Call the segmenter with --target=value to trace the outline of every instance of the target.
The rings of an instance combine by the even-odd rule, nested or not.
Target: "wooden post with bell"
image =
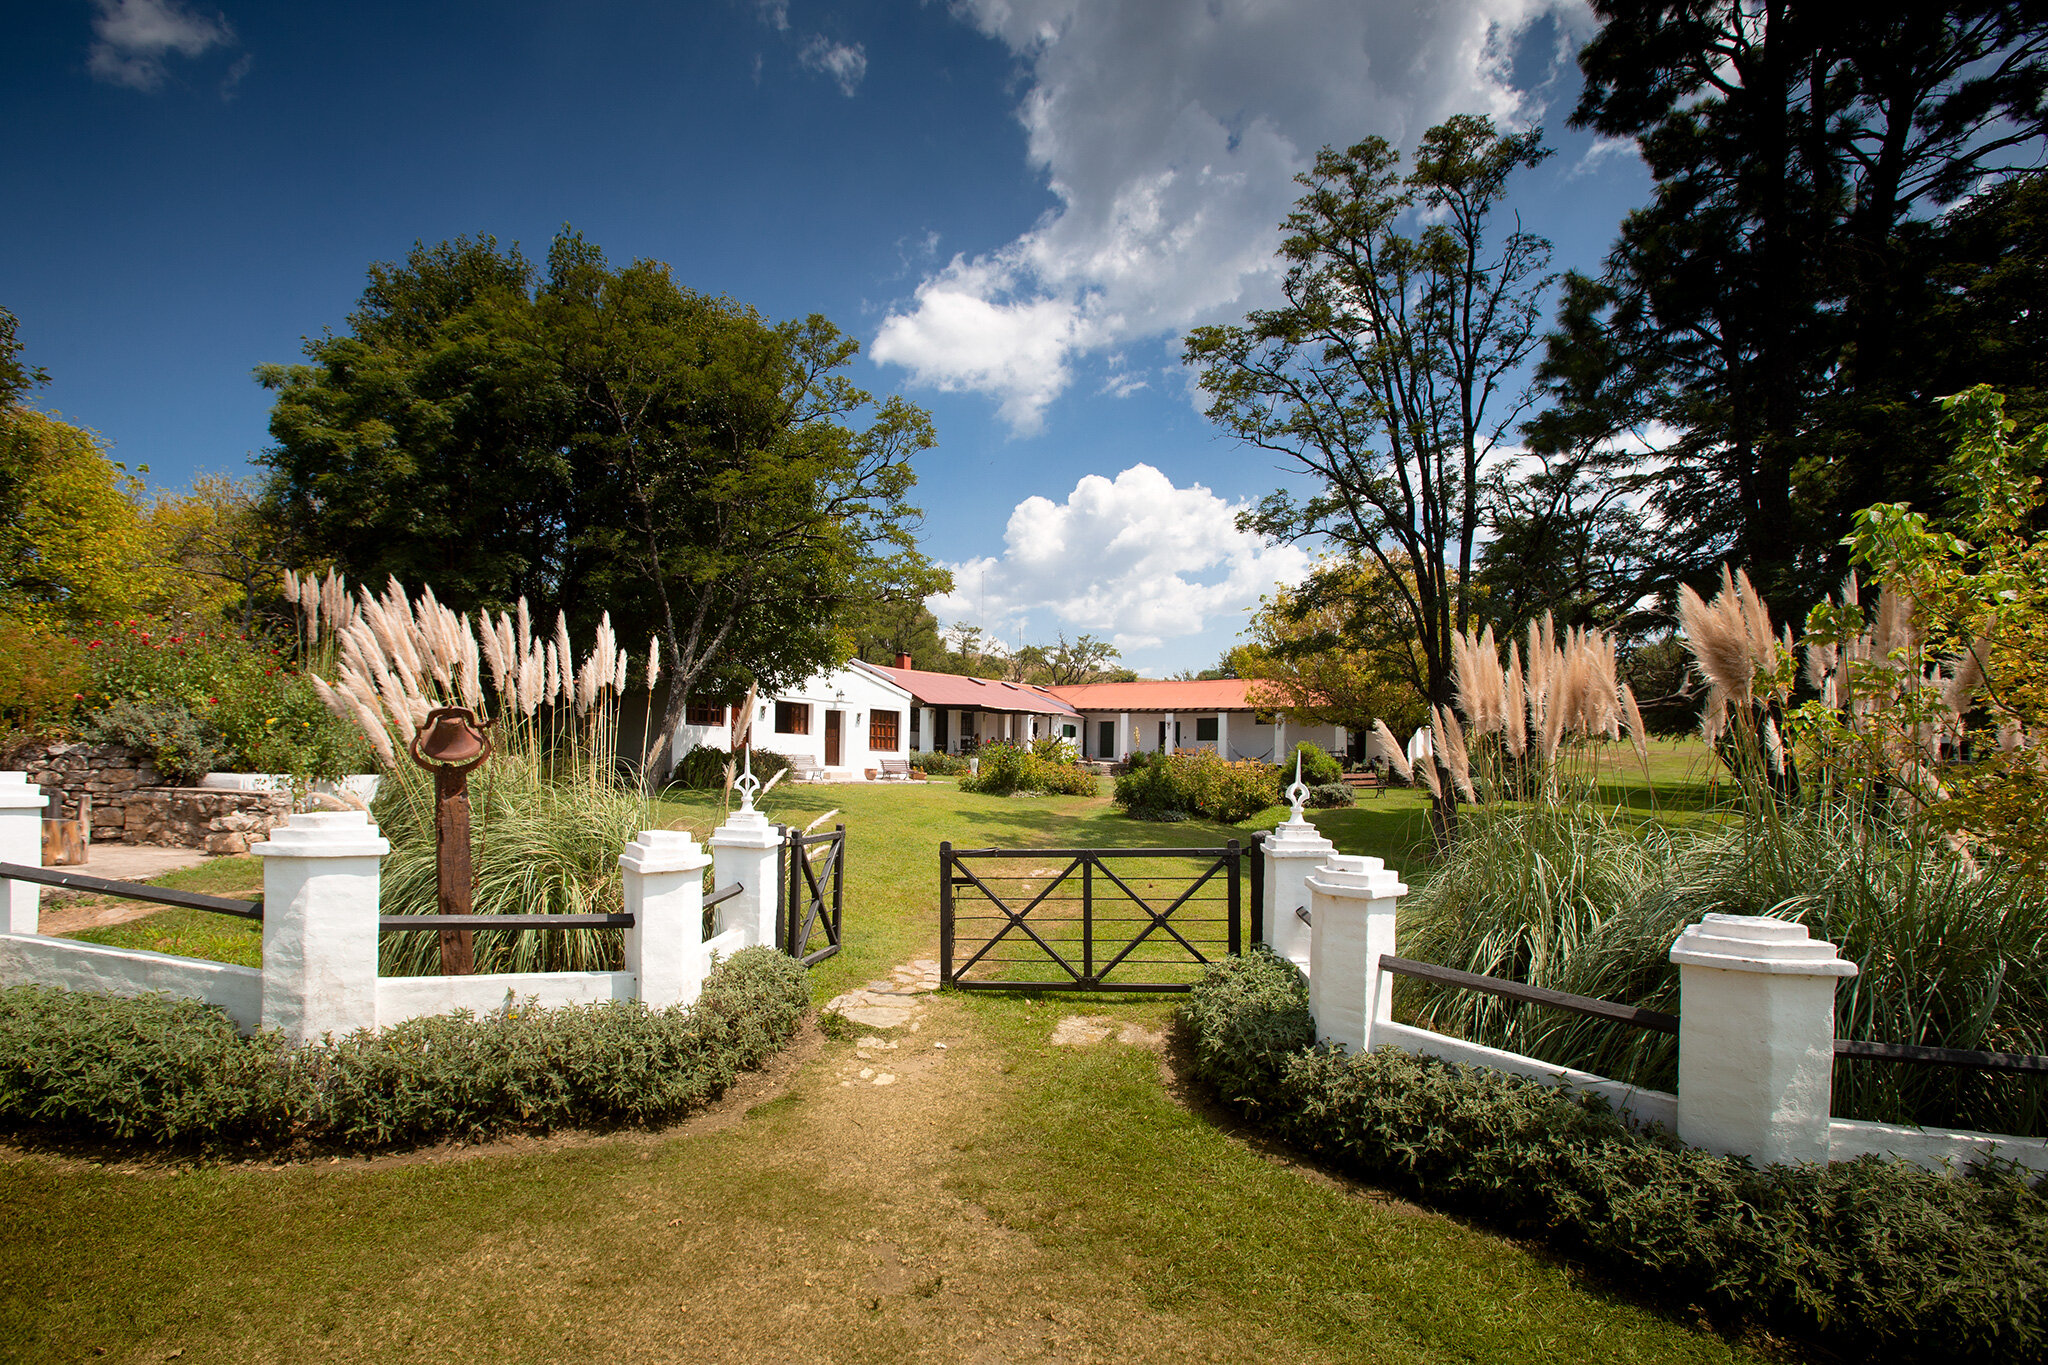
[[[438,914],[467,915],[473,910],[473,878],[468,773],[488,759],[493,748],[487,724],[479,724],[474,712],[464,707],[442,707],[430,711],[408,747],[415,762],[435,775],[435,798]],[[474,970],[472,932],[443,929],[438,933],[442,974],[471,974]]]

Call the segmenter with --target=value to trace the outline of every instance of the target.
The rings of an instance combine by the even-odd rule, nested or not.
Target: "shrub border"
[[[1861,1350],[1944,1359],[2048,1360],[2048,1176],[2032,1183],[2012,1166],[1992,1162],[1952,1178],[1872,1156],[1845,1163],[1763,1167],[1683,1146],[1661,1129],[1633,1130],[1598,1097],[1387,1048],[1363,1055],[1316,1045],[1305,980],[1293,965],[1262,948],[1208,970],[1180,1011],[1193,1045],[1195,1072],[1227,1104],[1300,1149],[1521,1235],[1537,1236],[1615,1272],[1640,1278],[1646,1269],[1669,1291],[1729,1314],[1791,1326]]]
[[[806,968],[770,947],[744,949],[714,966],[695,1005],[654,1010],[635,1000],[541,1010],[529,1004],[479,1016],[462,1010],[294,1049],[275,1030],[244,1037],[223,1011],[197,1001],[164,996],[120,997],[30,985],[0,990],[0,1129],[211,1150],[308,1146],[326,1150],[374,1150],[560,1129],[661,1123],[679,1118],[724,1093],[740,1071],[757,1067],[790,1039],[810,1007]]]

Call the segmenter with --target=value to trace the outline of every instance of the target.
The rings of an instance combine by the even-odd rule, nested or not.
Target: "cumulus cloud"
[[[799,52],[799,61],[805,68],[828,75],[837,82],[843,94],[850,98],[855,94],[865,74],[867,63],[863,45],[859,43],[846,44],[829,41],[821,35],[814,35],[808,39]]]
[[[182,7],[177,0],[94,0],[93,41],[88,54],[88,70],[97,80],[146,92],[160,88],[167,76],[166,60],[173,54],[195,59],[214,48],[234,45],[235,32],[223,14],[209,18]]]
[[[904,366],[917,385],[989,394],[1015,432],[1037,430],[1047,405],[1070,384],[1078,355],[1176,333],[1197,320],[1269,302],[1280,280],[1277,225],[1300,191],[1293,178],[1324,144],[1347,145],[1372,132],[1404,145],[1453,112],[1481,112],[1512,124],[1533,112],[1508,78],[1516,38],[1547,14],[1575,27],[1589,23],[1579,0],[1469,0],[1421,7],[1404,0],[1180,0],[956,0],[955,13],[1007,47],[1029,73],[1018,116],[1027,130],[1030,166],[1046,178],[1060,205],[1018,238],[984,254],[955,256],[884,319],[872,349],[877,361]]]
[[[1018,504],[1007,522],[1004,553],[952,565],[956,591],[928,600],[941,622],[981,618],[996,632],[1048,637],[1056,631],[1106,636],[1122,650],[1143,649],[1203,632],[1219,617],[1240,614],[1280,583],[1298,583],[1309,569],[1309,556],[1297,546],[1271,544],[1235,528],[1239,507],[1199,485],[1179,489],[1157,468],[1140,463],[1110,479],[1094,474],[1081,479],[1063,503],[1035,495]]]

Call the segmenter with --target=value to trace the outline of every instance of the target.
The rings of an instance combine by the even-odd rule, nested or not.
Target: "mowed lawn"
[[[24,1360],[222,1360],[1395,1361],[1698,1361],[1752,1359],[1751,1342],[1725,1340],[1651,1283],[1612,1285],[1533,1248],[1298,1165],[1246,1136],[1182,1086],[1158,1039],[1170,1031],[1171,999],[1001,992],[942,995],[887,1048],[811,1031],[773,1072],[712,1113],[663,1131],[514,1140],[465,1150],[272,1162],[125,1161],[119,1152],[0,1148],[0,1357]],[[836,807],[848,828],[847,949],[813,973],[820,1000],[937,948],[938,847],[1214,846],[1246,830],[1127,822],[1099,798],[981,798],[937,783],[773,791],[769,813],[799,826]],[[1426,837],[1421,802],[1398,792],[1316,819],[1348,851],[1398,855]],[[1103,1021],[1112,1038],[1083,1048],[1051,1044],[1060,1019],[1078,1013]],[[666,805],[669,821],[704,830],[716,803],[697,796]],[[237,859],[204,869],[209,885],[234,885]],[[106,932],[153,933],[147,920]]]

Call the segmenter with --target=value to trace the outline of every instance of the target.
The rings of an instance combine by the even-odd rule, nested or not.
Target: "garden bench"
[[[790,779],[792,783],[803,782],[813,783],[826,781],[828,771],[814,760],[800,756],[790,759]]]
[[[1377,772],[1371,769],[1342,773],[1342,782],[1355,790],[1369,790],[1376,796],[1383,795],[1385,787]]]
[[[903,759],[885,759],[879,760],[881,780],[896,781],[907,781],[923,775],[914,773],[908,761]]]

